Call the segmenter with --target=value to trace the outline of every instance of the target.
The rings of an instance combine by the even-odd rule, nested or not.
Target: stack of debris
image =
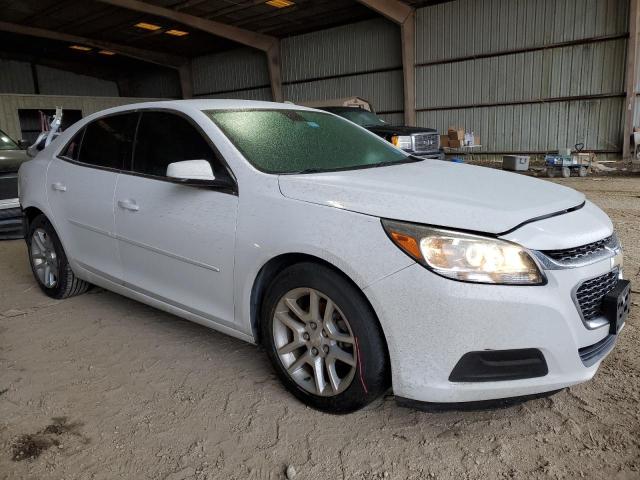
[[[446,148],[458,148],[472,146],[480,146],[480,137],[473,132],[466,132],[462,127],[449,127],[447,135],[441,135],[440,140],[441,147]]]

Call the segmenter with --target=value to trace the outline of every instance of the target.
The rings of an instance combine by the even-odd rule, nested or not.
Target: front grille
[[[437,150],[439,147],[439,135],[436,133],[426,133],[424,134],[414,134],[413,137],[414,140],[413,144],[415,152],[425,152]]]
[[[580,286],[576,292],[576,298],[584,320],[587,321],[593,320],[602,314],[602,299],[608,292],[612,290],[619,278],[618,269],[592,279],[586,281]]]
[[[567,249],[543,251],[544,254],[557,261],[561,261],[565,262],[574,260],[589,256],[604,250],[606,246],[613,240],[613,235],[604,239],[584,245]]]

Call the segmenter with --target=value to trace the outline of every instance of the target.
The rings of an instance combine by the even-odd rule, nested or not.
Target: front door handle
[[[117,203],[120,208],[131,211],[137,211],[139,210],[139,206],[132,200],[119,200]]]
[[[53,190],[59,191],[61,192],[65,192],[67,189],[66,185],[63,184],[59,182],[55,182],[57,183],[53,183],[52,186]]]

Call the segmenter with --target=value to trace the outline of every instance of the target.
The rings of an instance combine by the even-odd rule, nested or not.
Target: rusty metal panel
[[[386,19],[376,19],[286,38],[281,41],[282,57],[282,80],[286,82],[399,67],[402,65],[400,37],[399,27]]]
[[[490,54],[519,49],[548,46],[559,43],[610,35],[627,33],[628,0],[458,0],[418,9],[416,20],[416,63],[424,63],[456,58]]]
[[[355,96],[363,98],[370,102],[375,110],[380,112],[403,111],[403,84],[402,71],[397,71],[382,72],[335,78],[292,84],[284,86],[284,99],[294,102],[331,99]]]
[[[599,99],[554,102],[535,104],[510,105],[418,112],[418,126],[437,128],[441,132],[445,132],[449,126],[460,126],[479,135],[483,147],[482,152],[555,151],[559,148],[570,147],[581,142],[590,150],[603,150],[615,152],[621,150],[623,98],[605,98]]]
[[[194,58],[192,62],[192,71],[194,95],[200,95],[211,94],[216,92],[261,87],[269,84],[268,67],[265,53],[257,50],[246,48],[242,48],[220,53]]]

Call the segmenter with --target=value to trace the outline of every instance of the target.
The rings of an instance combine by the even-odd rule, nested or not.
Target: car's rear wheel
[[[347,413],[363,407],[383,393],[389,387],[389,369],[386,345],[377,319],[359,289],[338,273],[327,267],[312,263],[300,263],[287,269],[278,275],[268,290],[262,309],[262,335],[269,357],[284,385],[298,398],[311,407],[332,413]]]
[[[60,241],[52,225],[44,215],[39,215],[30,222],[26,240],[31,268],[35,278],[43,292],[52,298],[61,299],[66,298],[86,292],[89,288],[90,284],[76,277],[68,262]]]

